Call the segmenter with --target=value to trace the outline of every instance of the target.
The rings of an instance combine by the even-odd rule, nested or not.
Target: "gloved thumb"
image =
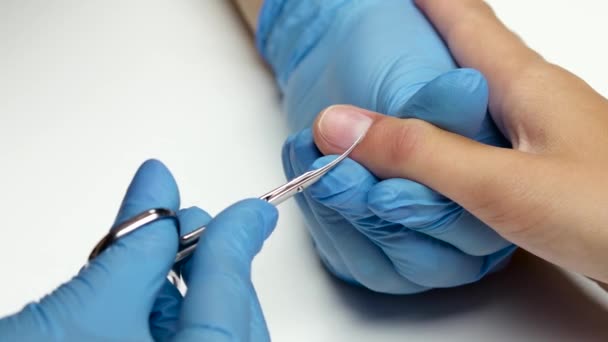
[[[116,241],[96,258],[83,270],[79,276],[86,277],[96,291],[108,291],[115,298],[119,292],[123,308],[127,306],[123,303],[131,298],[149,299],[145,304],[151,306],[142,310],[150,309],[152,304],[172,265],[177,249],[178,242],[176,222],[170,219],[164,219],[150,224]],[[142,164],[131,181],[118,213],[115,224],[119,224],[147,210],[155,208],[166,208],[176,212],[180,205],[178,188],[172,175],[165,165],[156,160],[149,160]],[[96,293],[96,297],[100,297],[101,293]]]
[[[149,315],[158,293],[172,265],[177,249],[177,236],[175,223],[168,218],[150,224],[116,241],[81,270],[77,276],[37,303],[30,304],[18,315],[14,316],[10,324],[16,331],[31,330],[32,334],[43,331],[62,340],[91,340],[91,336],[96,336],[100,340],[131,340],[136,341],[149,339]],[[179,196],[176,184],[168,169],[160,162],[152,160],[141,165],[132,181],[120,209],[116,223],[120,223],[148,209],[162,207],[177,211],[179,204]]]
[[[188,285],[188,291],[183,303],[180,320],[180,329],[175,337],[175,341],[269,341],[266,325],[251,279],[251,264],[254,257],[260,250],[264,242],[276,225],[278,214],[276,207],[258,199],[252,199],[239,202],[226,209],[208,224],[192,258],[184,267],[183,274]]]
[[[313,127],[315,143],[324,154],[340,154],[346,149],[362,134],[366,134],[364,139],[350,156],[381,178],[406,178],[426,185],[454,200],[490,226],[503,211],[508,211],[524,204],[518,192],[529,183],[531,188],[536,176],[533,171],[523,175],[518,171],[526,168],[531,169],[536,161],[533,156],[511,150],[482,144],[462,136],[445,131],[419,119],[401,119],[387,116],[350,106],[333,106],[325,110],[317,119]]]

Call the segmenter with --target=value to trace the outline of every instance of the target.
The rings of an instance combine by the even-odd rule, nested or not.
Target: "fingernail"
[[[347,149],[361,136],[366,133],[373,122],[371,118],[362,113],[345,106],[332,106],[324,111],[321,115],[318,126],[319,132],[326,142],[334,146],[343,150]]]

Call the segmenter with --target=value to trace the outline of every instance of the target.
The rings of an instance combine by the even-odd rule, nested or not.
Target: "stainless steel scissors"
[[[100,240],[94,248],[89,257],[89,261],[95,258],[116,241],[121,238],[153,222],[164,219],[171,219],[175,221],[177,229],[178,236],[180,236],[178,252],[175,259],[175,263],[179,262],[193,253],[206,227],[202,226],[187,234],[181,235],[179,221],[175,212],[166,208],[155,208],[143,212],[126,221],[115,226]],[[331,162],[320,168],[309,171],[295,178],[283,185],[263,195],[259,198],[272,204],[277,205],[303,191],[317,181],[350,155],[363,138],[361,135],[346,151]]]

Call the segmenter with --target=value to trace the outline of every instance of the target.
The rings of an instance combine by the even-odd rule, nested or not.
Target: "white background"
[[[111,224],[125,188],[139,163],[150,157],[160,158],[172,169],[181,187],[184,205],[199,205],[213,214],[238,199],[259,195],[284,181],[280,160],[280,148],[288,132],[272,77],[260,61],[245,30],[228,1],[214,0],[151,1],[135,0],[90,1],[0,0],[0,206],[3,214],[0,229],[0,263],[1,267],[0,315],[11,313],[69,279],[83,264],[91,248]],[[316,257],[294,201],[282,205],[280,224],[254,265],[254,279],[275,341],[534,340],[586,340],[608,338],[608,300],[593,286],[528,255],[519,254],[508,270],[472,286],[407,297],[382,296],[347,286],[327,276]],[[604,95],[608,95],[608,51],[606,47],[607,7],[604,1],[533,1],[491,0],[499,16],[545,56],[580,75]]]

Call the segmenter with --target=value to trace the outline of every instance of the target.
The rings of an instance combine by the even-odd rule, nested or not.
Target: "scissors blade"
[[[261,196],[260,199],[265,200],[272,204],[277,205],[299,193],[318,181],[326,174],[338,165],[342,161],[347,158],[363,139],[364,135],[360,135],[356,140],[348,149],[331,162],[320,168],[306,172],[283,185]]]
[[[259,198],[276,206],[281,203],[299,193],[318,181],[326,174],[338,165],[342,161],[347,158],[363,139],[364,135],[361,135],[347,150],[331,162],[320,168],[309,171],[274,189]],[[175,262],[182,260],[193,252],[196,247],[198,240],[203,233],[206,227],[202,226],[187,234],[180,237],[180,249],[176,257]]]

